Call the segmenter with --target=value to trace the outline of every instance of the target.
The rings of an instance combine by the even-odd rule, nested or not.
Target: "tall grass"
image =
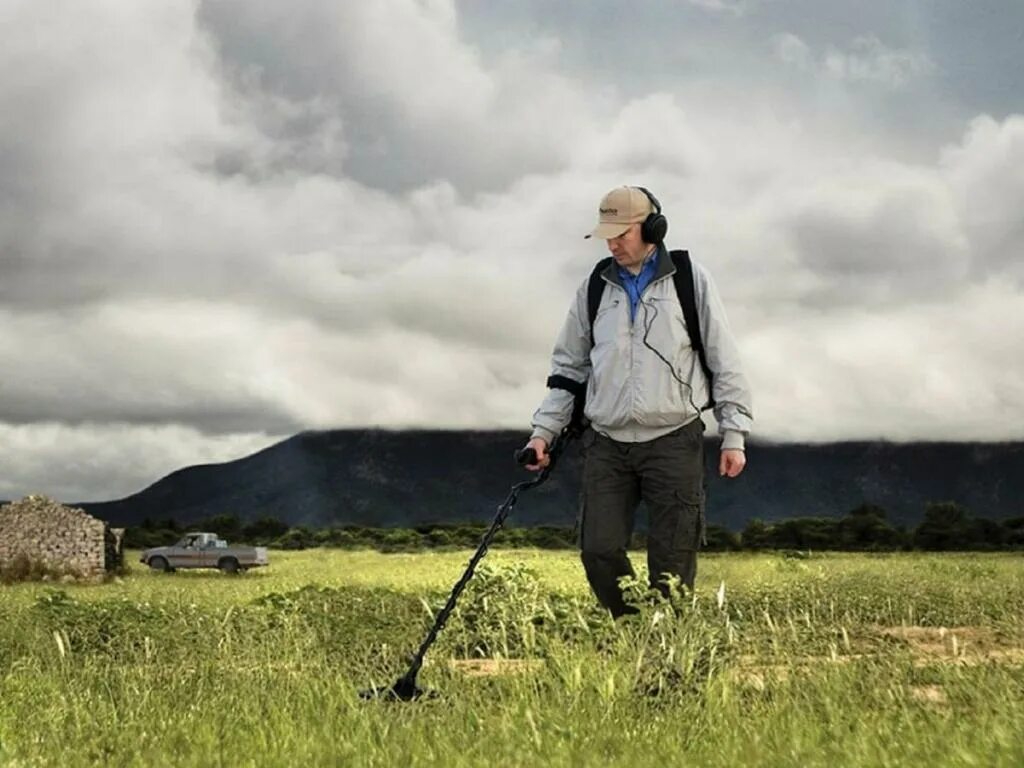
[[[907,555],[794,558],[736,555],[703,558],[697,592],[661,599],[634,582],[628,592],[642,612],[616,623],[593,604],[576,560],[560,552],[492,553],[469,587],[418,679],[439,696],[404,705],[358,699],[359,690],[395,681],[469,557],[467,553],[406,555],[313,551],[274,555],[271,568],[235,579],[217,574],[132,572],[111,584],[86,586],[23,584],[0,591],[0,765],[677,765],[1024,765],[1024,560],[1010,556]]]

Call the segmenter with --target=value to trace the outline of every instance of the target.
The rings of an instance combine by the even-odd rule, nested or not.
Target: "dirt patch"
[[[468,676],[475,677],[503,676],[540,670],[543,666],[544,662],[538,659],[452,659],[450,663],[451,668]]]
[[[927,627],[910,625],[895,627],[877,627],[873,630],[881,637],[897,642],[907,648],[918,659],[925,662],[937,660],[957,662],[968,664],[992,661],[1011,663],[1024,661],[1024,647],[999,636],[993,629],[984,627]]]
[[[869,653],[838,653],[821,656],[792,656],[782,664],[756,655],[743,655],[738,657],[738,665],[731,670],[732,679],[741,684],[762,691],[772,684],[788,680],[793,673],[830,665],[842,665],[865,659],[884,659],[896,649],[909,652],[914,667],[925,667],[937,664],[969,667],[991,663],[1011,665],[1024,665],[1024,638],[1007,637],[990,628],[976,627],[873,626],[868,633],[884,642],[875,645]],[[936,686],[921,686],[910,690],[908,695],[914,700],[934,704],[945,704],[945,694]]]
[[[909,694],[911,699],[920,703],[936,706],[945,706],[949,704],[948,698],[942,687],[938,685],[923,685],[919,686],[912,686],[909,690]]]
[[[785,682],[790,676],[791,668],[780,666],[761,666],[756,668],[739,668],[730,670],[729,674],[732,681],[738,683],[742,686],[754,689],[759,692],[763,692],[773,683]]]

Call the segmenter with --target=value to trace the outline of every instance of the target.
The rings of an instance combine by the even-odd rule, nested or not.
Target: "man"
[[[663,245],[667,222],[655,197],[642,187],[618,187],[600,201],[598,226],[588,235],[605,239],[612,259],[581,284],[553,350],[550,391],[532,418],[533,433],[526,447],[533,448],[538,460],[529,469],[538,470],[549,464],[548,448],[571,420],[576,386],[585,382],[585,416],[590,425],[582,435],[584,462],[579,528],[582,563],[595,596],[616,617],[632,611],[625,605],[618,580],[634,573],[626,553],[634,525],[634,512],[642,499],[649,512],[648,562],[651,585],[667,594],[667,577],[675,576],[691,590],[695,582],[697,550],[703,538],[705,497],[702,407],[712,401],[722,440],[718,472],[726,477],[738,477],[745,465],[745,437],[752,423],[751,397],[722,305],[707,270],[692,261],[694,319],[704,348],[704,362],[691,340],[679,288],[675,282],[676,260]],[[590,281],[601,292],[598,304]]]

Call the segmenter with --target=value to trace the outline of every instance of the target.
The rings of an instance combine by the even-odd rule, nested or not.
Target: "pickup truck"
[[[199,532],[186,533],[175,545],[146,549],[141,553],[140,561],[156,571],[172,572],[179,568],[216,568],[226,573],[239,573],[253,567],[265,566],[269,564],[266,547],[229,546],[225,540],[218,538],[215,533]]]

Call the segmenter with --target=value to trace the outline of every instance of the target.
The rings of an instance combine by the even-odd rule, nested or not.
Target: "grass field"
[[[1024,559],[1019,555],[709,555],[702,557],[696,596],[652,603],[638,584],[632,587],[642,613],[615,624],[592,603],[575,552],[501,551],[490,552],[418,678],[440,695],[410,704],[360,701],[358,691],[395,682],[466,563],[469,552],[412,554],[310,550],[296,553],[272,552],[272,567],[233,578],[214,572],[148,573],[135,562],[126,577],[103,585],[26,584],[0,588],[0,765],[307,765],[399,766],[784,765],[1024,765]]]

